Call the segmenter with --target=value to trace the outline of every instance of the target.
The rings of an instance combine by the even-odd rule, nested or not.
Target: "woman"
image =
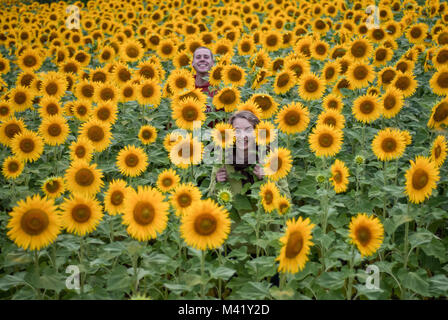
[[[220,184],[228,184],[234,197],[233,208],[238,212],[234,212],[231,215],[234,221],[239,221],[242,214],[252,211],[257,211],[257,204],[252,198],[248,197],[251,191],[255,192],[251,186],[265,178],[265,174],[261,165],[258,152],[258,148],[255,144],[255,128],[260,121],[251,111],[240,111],[233,114],[229,121],[235,131],[236,142],[235,147],[226,150],[226,159],[232,159],[231,163],[223,165],[221,168],[215,167],[211,175],[212,179],[209,191],[209,196],[213,195],[221,188]],[[289,188],[286,179],[281,179],[276,183],[282,195],[283,194],[290,198]]]

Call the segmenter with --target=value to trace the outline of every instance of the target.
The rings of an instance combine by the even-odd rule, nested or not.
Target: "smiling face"
[[[254,128],[252,124],[247,120],[243,118],[236,118],[233,122],[233,126],[235,130],[236,142],[236,146],[238,149],[242,149],[244,150],[248,149],[249,143],[249,141],[253,142],[254,140]]]
[[[200,48],[195,50],[193,58],[192,65],[198,74],[207,74],[213,66],[214,64],[210,50],[205,48]]]

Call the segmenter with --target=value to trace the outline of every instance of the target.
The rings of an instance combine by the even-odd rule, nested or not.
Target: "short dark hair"
[[[209,50],[209,51],[211,55],[212,60],[214,61],[214,57],[212,52],[210,48],[202,46],[201,46],[197,48],[196,48],[193,53],[193,58],[194,60],[195,52],[199,49],[205,49]]]
[[[246,120],[253,125],[254,129],[257,126],[260,121],[256,115],[250,111],[246,110],[243,110],[235,112],[231,117],[230,116],[229,122],[233,127],[233,123],[237,118],[241,118]]]

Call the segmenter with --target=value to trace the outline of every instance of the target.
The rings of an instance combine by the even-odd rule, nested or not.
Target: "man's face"
[[[208,73],[211,68],[213,67],[214,63],[212,59],[210,50],[203,48],[202,48],[195,50],[192,64],[197,73]]]
[[[255,135],[254,134],[254,128],[252,124],[247,120],[242,118],[236,118],[233,122],[233,126],[235,130],[236,143],[236,147],[239,149],[244,149],[244,150],[248,149],[249,145],[249,143],[253,144],[254,142]]]

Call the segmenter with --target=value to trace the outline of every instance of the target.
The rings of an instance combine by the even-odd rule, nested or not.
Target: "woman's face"
[[[249,146],[249,142],[253,143],[254,139],[254,128],[252,124],[247,120],[242,118],[236,118],[233,122],[233,126],[235,130],[236,142],[236,146],[238,149],[242,149],[246,150]]]

